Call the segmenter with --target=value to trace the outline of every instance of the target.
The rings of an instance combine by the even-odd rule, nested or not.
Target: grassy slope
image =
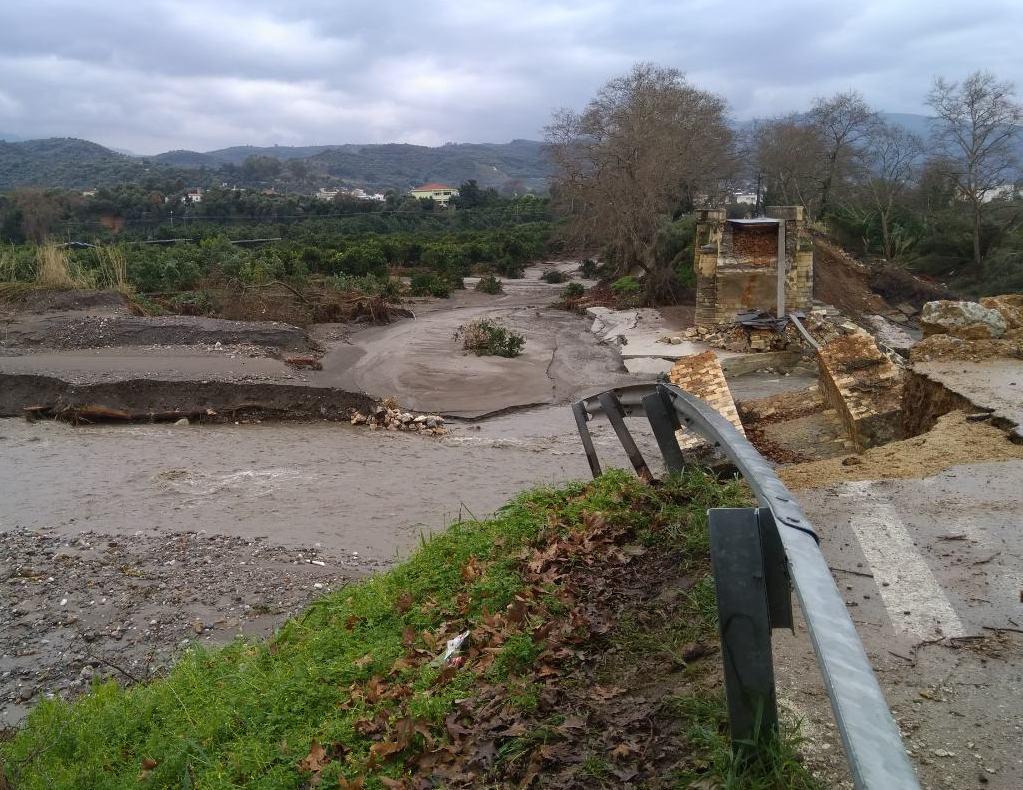
[[[324,786],[336,786],[339,775],[351,777],[370,772],[366,787],[379,786],[380,776],[401,776],[401,754],[389,755],[368,732],[373,721],[400,728],[398,717],[438,730],[457,699],[469,698],[478,682],[501,683],[537,655],[526,632],[510,636],[484,670],[471,663],[437,681],[441,670],[425,660],[409,663],[408,655],[436,655],[450,636],[478,624],[487,612],[503,612],[523,585],[520,573],[522,550],[545,535],[585,530],[592,514],[633,526],[652,543],[670,539],[705,557],[705,511],[708,506],[739,504],[744,496],[737,486],[720,486],[697,472],[656,489],[615,471],[594,482],[524,493],[488,520],[459,523],[428,541],[410,559],[390,571],[325,597],[267,642],[240,641],[219,650],[190,649],[166,678],[124,691],[109,681],[71,705],[56,700],[40,703],[16,737],[0,747],[8,779],[18,788],[173,786],[286,788],[306,786],[312,765]],[[724,781],[735,767],[722,758],[721,700],[680,705],[678,715],[703,732],[708,761]],[[698,605],[692,614],[697,627],[713,634],[713,606]],[[409,750],[421,749],[425,732],[405,741]],[[383,688],[400,689],[402,694],[380,693]]]

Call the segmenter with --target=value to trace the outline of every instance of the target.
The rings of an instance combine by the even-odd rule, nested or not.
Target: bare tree
[[[913,182],[923,150],[923,142],[918,136],[899,126],[878,121],[867,131],[863,144],[858,152],[865,192],[880,221],[883,256],[891,260],[899,253],[892,227],[892,218],[899,201],[905,196]]]
[[[935,81],[927,102],[937,114],[939,123],[935,131],[935,141],[953,166],[949,172],[955,183],[960,197],[970,205],[973,236],[973,261],[978,270],[983,262],[981,239],[982,224],[990,212],[988,202],[995,190],[1011,182],[1017,167],[1016,145],[1023,120],[1023,107],[1015,99],[1015,87],[1011,82],[1000,81],[990,72],[976,71],[961,83],[949,82],[940,77]]]
[[[818,98],[809,114],[809,121],[819,134],[824,147],[820,187],[820,196],[816,217],[823,218],[829,209],[835,184],[841,178],[846,167],[852,161],[858,143],[862,141],[877,117],[858,92],[850,91],[827,98]]]
[[[822,166],[825,159],[825,145],[818,129],[802,122],[798,117],[792,116],[762,123],[755,129],[753,151],[757,169],[764,181],[768,200],[787,205],[802,204],[811,215],[816,215],[820,186],[823,176]]]
[[[14,190],[12,196],[14,202],[21,214],[22,222],[22,230],[25,238],[38,243],[42,243],[52,230],[55,223],[61,218],[62,208],[58,199],[43,189],[25,187]]]
[[[555,191],[560,209],[568,216],[570,232],[577,243],[605,246],[622,275],[637,266],[647,274],[647,293],[653,298],[662,295],[674,276],[670,266],[658,262],[655,247],[657,231],[663,220],[691,207],[697,195],[713,193],[734,167],[733,134],[727,122],[724,99],[690,85],[678,70],[638,63],[629,74],[611,79],[579,114],[566,109],[556,113],[546,131],[549,156],[555,168]]]

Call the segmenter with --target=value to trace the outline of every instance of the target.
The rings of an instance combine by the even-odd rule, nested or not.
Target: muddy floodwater
[[[329,423],[198,426],[159,425],[76,427],[54,422],[0,421],[0,489],[6,491],[0,517],[4,529],[21,527],[71,536],[82,530],[99,529],[112,534],[192,530],[246,537],[262,536],[284,544],[317,542],[332,549],[355,551],[382,559],[405,553],[425,533],[440,529],[461,514],[488,514],[523,489],[589,475],[567,407],[555,408],[474,429],[470,426],[456,427],[449,436],[439,439]]]

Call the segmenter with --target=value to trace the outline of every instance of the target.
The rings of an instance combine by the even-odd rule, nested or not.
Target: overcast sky
[[[877,108],[895,112],[926,112],[922,101],[934,75],[958,78],[980,67],[1023,85],[1023,0],[774,0],[713,2],[709,0],[507,0],[362,1],[315,0],[0,0],[0,132],[26,137],[74,136],[145,154],[176,148],[203,150],[238,144],[309,144],[399,141],[433,145],[451,141],[506,141],[515,137],[539,138],[551,111],[561,106],[581,107],[604,80],[643,60],[679,67],[699,86],[725,95],[736,118],[764,117],[805,108],[813,97],[855,87]]]

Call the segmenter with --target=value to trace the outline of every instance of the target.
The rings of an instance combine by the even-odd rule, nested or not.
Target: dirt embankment
[[[0,416],[20,416],[28,409],[38,416],[59,416],[73,421],[80,418],[102,420],[146,421],[179,419],[185,417],[215,422],[234,421],[241,416],[252,418],[345,420],[349,418],[354,410],[366,411],[376,402],[366,394],[328,387],[316,387],[282,384],[243,383],[224,381],[176,381],[136,379],[88,384],[75,384],[53,376],[0,374]]]
[[[1013,443],[1004,431],[985,422],[969,420],[964,413],[956,411],[941,416],[928,433],[867,450],[861,454],[781,467],[777,473],[783,483],[794,490],[824,487],[833,483],[860,480],[923,478],[960,464],[1023,458],[1023,445]]]
[[[144,317],[120,314],[73,311],[53,313],[24,315],[7,321],[0,339],[0,350],[17,353],[41,348],[54,349],[72,349],[143,346],[242,344],[279,350],[308,352],[314,349],[305,331],[295,326],[276,322],[233,321],[221,319],[181,316]]]
[[[817,236],[814,241],[814,297],[841,310],[856,321],[870,315],[888,315],[895,309],[907,308],[918,312],[927,301],[955,298],[948,290],[937,284],[920,278],[900,267],[891,264],[869,265],[860,262],[824,237]]]

